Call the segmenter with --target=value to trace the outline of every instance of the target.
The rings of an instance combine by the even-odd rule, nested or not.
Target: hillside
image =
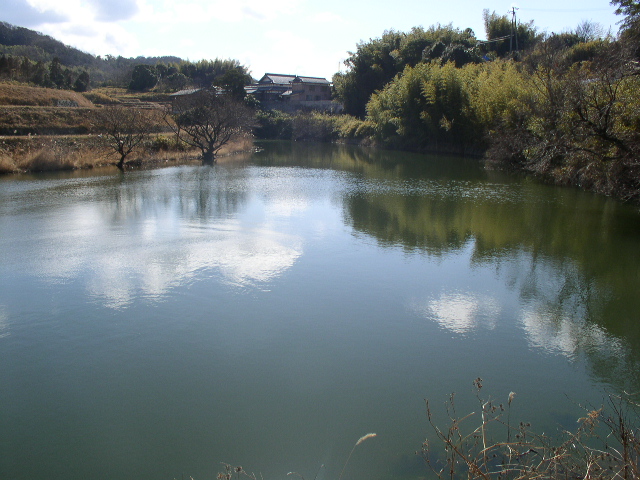
[[[23,27],[12,25],[6,22],[0,22],[0,79],[9,79],[32,83],[42,86],[73,88],[73,82],[83,71],[90,77],[90,87],[109,84],[114,85],[126,84],[130,80],[131,72],[136,65],[179,64],[184,60],[175,56],[123,58],[125,57],[107,55],[103,57],[90,54],[69,46],[47,35]],[[56,82],[48,82],[45,78],[50,72],[51,64],[58,62],[61,75],[73,79],[63,86]]]
[[[93,107],[93,103],[84,96],[76,92],[14,84],[0,83],[0,106],[28,106],[51,107]]]
[[[49,36],[4,22],[0,22],[0,81],[18,82],[36,86],[84,92],[100,87],[122,87],[141,92],[151,90],[162,93],[174,92],[185,88],[208,87],[214,84],[223,85],[232,78],[237,82],[240,77],[247,85],[252,81],[246,67],[236,60],[216,58],[211,60],[187,61],[175,56],[145,57],[125,58],[121,56],[95,56],[65,45]],[[237,70],[240,74],[224,77],[229,70]]]
[[[15,26],[5,22],[0,22],[0,54],[20,56],[25,56],[35,61],[48,62],[57,57],[62,65],[69,67],[76,67],[105,69],[115,61],[129,65],[140,64],[154,65],[159,62],[168,63],[180,63],[182,59],[174,56],[125,58],[108,56],[104,58],[87,53],[73,47],[68,46],[49,36],[23,27]]]

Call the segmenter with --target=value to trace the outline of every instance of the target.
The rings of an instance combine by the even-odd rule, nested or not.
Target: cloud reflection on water
[[[56,217],[47,218],[42,224],[43,236],[48,237],[47,256],[32,256],[39,259],[31,267],[40,278],[52,283],[64,283],[80,278],[91,295],[110,308],[120,308],[126,306],[139,296],[160,299],[172,288],[184,285],[204,270],[212,270],[204,276],[219,275],[222,282],[238,287],[252,286],[260,288],[292,266],[302,253],[302,241],[300,237],[277,232],[270,225],[273,215],[262,213],[257,221],[245,222],[240,219],[210,217],[206,219],[192,217],[184,218],[183,212],[169,205],[165,208],[157,208],[142,221],[125,221],[135,215],[131,212],[123,217],[121,208],[115,215],[111,208],[94,204],[82,204],[68,207]]]
[[[528,342],[532,347],[544,350],[550,353],[562,355],[572,360],[583,350],[607,352],[608,356],[614,357],[623,355],[624,349],[620,341],[609,335],[601,328],[594,324],[579,321],[564,315],[560,315],[542,308],[523,308],[520,321],[527,337]]]
[[[6,337],[10,335],[9,331],[9,327],[8,316],[3,305],[0,305],[0,339]]]
[[[478,328],[495,329],[501,310],[501,306],[497,299],[487,296],[467,292],[465,293],[444,293],[438,297],[430,300],[424,305],[416,308],[423,314],[434,320],[443,327],[457,334],[464,334]]]
[[[267,230],[257,231],[233,230],[220,230],[213,238],[184,239],[176,244],[166,244],[149,251],[143,244],[129,249],[115,261],[107,255],[98,258],[95,273],[88,285],[90,293],[105,300],[106,305],[116,308],[128,304],[139,292],[148,297],[161,298],[173,287],[182,286],[204,269],[217,270],[225,282],[234,286],[245,287],[268,282],[293,265],[303,251],[299,240]]]

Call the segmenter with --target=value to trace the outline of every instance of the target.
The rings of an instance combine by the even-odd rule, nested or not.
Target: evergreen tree
[[[155,67],[147,65],[141,64],[135,66],[132,74],[131,81],[129,84],[129,90],[142,91],[152,89],[158,82],[158,76]]]
[[[85,70],[86,71],[82,71],[75,81],[73,86],[73,90],[77,92],[85,92],[89,90],[90,81],[90,77],[89,73]]]
[[[49,66],[49,79],[53,86],[59,88],[63,88],[65,83],[65,73],[58,57],[55,57],[52,61]]]
[[[0,76],[9,76],[10,72],[9,66],[9,62],[6,56],[6,55],[3,54],[0,58]]]

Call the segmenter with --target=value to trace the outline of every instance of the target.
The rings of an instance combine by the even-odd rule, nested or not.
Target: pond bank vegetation
[[[118,158],[112,151],[105,147],[100,137],[96,135],[86,135],[82,136],[50,136],[0,137],[0,174],[35,172],[47,172],[97,168],[107,166],[116,166]],[[175,141],[174,136],[158,134],[144,143],[126,164],[127,168],[146,168],[193,163],[201,163],[199,151]],[[219,154],[221,160],[235,158],[236,154],[252,151],[255,147],[252,136],[243,136],[233,140],[223,147]]]

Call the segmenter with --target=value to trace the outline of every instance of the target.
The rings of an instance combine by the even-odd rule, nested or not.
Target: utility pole
[[[515,45],[516,53],[518,50],[517,25],[516,14],[517,7],[512,6],[511,10],[507,11],[512,15],[511,28],[510,51],[510,53],[513,53],[513,45],[514,31],[515,33]]]

